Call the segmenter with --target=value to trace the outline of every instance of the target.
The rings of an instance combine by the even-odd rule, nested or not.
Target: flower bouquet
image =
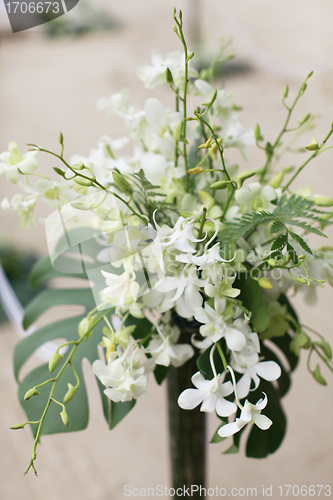
[[[237,453],[244,428],[252,426],[246,437],[246,455],[260,459],[276,451],[283,439],[287,420],[280,402],[290,387],[291,375],[302,349],[307,350],[309,372],[318,383],[327,385],[320,368],[324,365],[333,371],[332,350],[321,334],[301,324],[287,293],[304,291],[306,300],[326,281],[333,285],[333,249],[327,246],[311,249],[308,236],[314,234],[325,238],[324,229],[331,223],[333,199],[304,190],[293,192],[292,183],[307,165],[327,149],[333,126],[319,143],[316,139],[301,148],[307,159],[296,166],[280,167],[282,157],[305,132],[313,128],[315,117],[310,113],[294,122],[294,108],[306,90],[309,73],[295,96],[288,97],[288,86],[283,89],[282,104],[286,109],[286,120],[275,141],[266,140],[259,124],[246,131],[239,117],[240,108],[232,102],[232,93],[214,87],[215,68],[229,58],[224,44],[208,68],[198,72],[193,64],[195,56],[188,48],[184,34],[182,12],[174,12],[173,30],[183,49],[164,57],[155,50],[152,54],[152,64],[138,68],[137,75],[148,89],[167,84],[174,95],[175,109],[169,110],[155,97],[148,98],[142,110],[131,104],[126,90],[99,101],[98,108],[125,122],[129,136],[114,139],[104,136],[88,156],[65,157],[64,137],[60,133],[58,154],[33,143],[23,157],[14,141],[0,157],[0,170],[12,184],[18,182],[22,193],[2,201],[2,209],[19,213],[22,228],[34,226],[34,207],[40,198],[55,211],[44,221],[50,254],[35,265],[30,275],[32,288],[57,277],[68,279],[70,287],[44,290],[26,307],[23,324],[26,329],[52,306],[70,304],[83,306],[83,314],[52,322],[23,339],[15,348],[14,365],[17,380],[22,366],[41,344],[58,340],[48,364],[39,366],[19,382],[19,396],[28,420],[11,428],[20,429],[30,425],[35,440],[27,471],[36,469],[37,448],[41,435],[85,429],[88,421],[88,402],[82,375],[82,359],[87,357],[98,380],[105,418],[112,430],[147,392],[149,378],[154,377],[159,385],[168,380],[171,451],[174,487],[204,483],[205,413],[216,413],[219,424],[210,442],[228,441],[224,453]],[[228,160],[228,148],[237,148],[245,162],[248,144],[262,149],[264,161],[259,167],[247,171]],[[42,153],[53,155],[58,161],[53,180],[37,173],[37,159]],[[81,278],[87,286],[72,289],[71,278]]]

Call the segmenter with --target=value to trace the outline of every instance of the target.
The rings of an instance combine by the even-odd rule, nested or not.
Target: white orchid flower
[[[234,434],[243,428],[246,424],[254,424],[258,426],[261,430],[266,430],[272,425],[272,421],[266,416],[261,414],[262,409],[266,407],[267,403],[267,397],[264,393],[264,399],[260,399],[255,405],[251,404],[247,399],[242,410],[239,418],[236,418],[235,422],[229,423],[223,426],[218,430],[218,434],[222,437],[228,437]]]
[[[35,204],[36,206],[37,197],[28,197],[22,201],[22,194],[17,194],[12,197],[11,201],[8,200],[8,198],[3,199],[1,203],[1,207],[4,211],[11,212],[16,212],[20,217],[20,225],[23,229],[27,229],[30,226],[35,228],[34,212]]]
[[[106,279],[106,284],[108,285],[103,291],[104,295],[110,298],[116,307],[116,314],[121,308],[125,307],[125,304],[132,301],[137,298],[139,292],[140,286],[135,280],[135,273],[130,279],[129,273],[125,271],[122,275],[118,275],[106,272],[102,270],[101,272]]]
[[[186,219],[181,216],[177,221],[173,229],[167,226],[160,227],[155,223],[157,229],[158,235],[159,240],[162,247],[165,247],[173,245],[180,251],[184,253],[195,253],[195,249],[190,243],[197,243],[203,241],[205,237],[201,239],[196,238],[193,233],[194,225],[194,221],[195,217],[190,217]]]
[[[156,365],[170,366],[171,365],[177,367],[182,365],[195,354],[192,346],[188,344],[178,344],[177,342],[180,334],[179,329],[172,328],[166,324],[162,332],[157,326],[158,331],[158,335],[154,335],[148,345],[147,350],[151,355]]]
[[[240,331],[226,324],[222,315],[224,309],[226,304],[225,300],[219,304],[220,307],[218,311],[214,310],[206,301],[204,308],[200,307],[195,310],[194,316],[197,321],[204,324],[199,330],[201,335],[206,338],[202,341],[198,341],[193,338],[192,341],[193,345],[201,349],[205,349],[222,338],[225,338],[228,348],[233,351],[241,351],[246,345],[246,339],[244,334]]]
[[[129,401],[137,398],[143,395],[148,391],[146,374],[154,369],[155,364],[150,360],[145,359],[143,364],[141,362],[145,352],[143,348],[136,348],[130,354],[131,345],[122,355],[120,351],[112,352],[109,356],[108,365],[97,359],[92,366],[93,372],[107,388],[104,391],[105,395],[114,402],[125,401]]]
[[[270,202],[274,200],[278,197],[278,192],[272,187],[268,185],[263,187],[259,182],[253,182],[248,185],[248,188],[242,188],[236,191],[235,198],[238,203],[243,206],[243,212],[258,212],[264,210],[272,212],[277,207]]]
[[[144,82],[144,86],[149,89],[154,88],[157,84],[162,84],[166,82],[166,76],[165,76],[167,68],[171,70],[176,86],[180,86],[184,79],[185,73],[185,60],[184,53],[179,51],[175,51],[167,55],[164,60],[159,51],[153,50],[151,57],[152,65],[146,65],[142,66],[137,69],[137,75],[140,80]],[[196,77],[198,72],[190,67],[189,72],[189,77]]]
[[[35,157],[38,151],[28,151],[25,155],[21,156],[18,146],[16,142],[10,142],[8,148],[8,152],[5,152],[0,155],[0,174],[5,173],[7,178],[10,183],[16,183],[18,179],[19,169],[22,173],[27,174],[33,172],[37,167],[37,162]]]
[[[238,381],[236,385],[238,397],[241,399],[245,398],[250,392],[251,382],[253,380],[255,386],[253,390],[257,389],[260,383],[260,377],[268,381],[277,380],[281,374],[281,368],[275,361],[260,361],[257,353],[251,345],[240,352],[232,352],[232,358],[231,365],[236,372],[243,374],[241,378]]]
[[[181,317],[188,318],[194,317],[193,316],[194,311],[202,305],[203,298],[199,290],[209,281],[198,278],[196,266],[192,266],[184,269],[178,276],[168,276],[164,278],[157,283],[154,289],[158,292],[162,292],[167,293],[168,295],[160,308],[163,313],[164,306],[167,311],[168,310],[175,306],[177,312]],[[173,294],[168,294],[170,291]]]
[[[218,415],[222,417],[229,416],[235,412],[237,408],[236,404],[225,399],[225,397],[233,393],[233,384],[229,381],[221,384],[220,381],[221,373],[214,376],[212,380],[205,380],[201,373],[199,371],[192,376],[191,380],[196,389],[185,389],[180,395],[178,399],[178,404],[182,409],[191,410],[193,409],[201,403],[200,410],[204,412],[212,412],[215,410]]]

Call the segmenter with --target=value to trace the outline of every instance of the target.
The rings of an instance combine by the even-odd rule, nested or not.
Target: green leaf
[[[271,246],[271,251],[274,252],[272,251],[283,249],[287,243],[287,235],[281,235],[274,240]]]
[[[261,288],[257,282],[251,278],[246,278],[244,274],[240,274],[236,279],[234,283],[235,288],[241,289],[241,293],[238,297],[246,308],[251,312],[251,322],[254,332],[261,333],[266,329],[269,323],[269,315],[266,304],[263,299]]]
[[[132,401],[120,402],[115,402],[111,401],[111,422],[110,429],[112,429],[130,412],[136,403],[135,399],[130,400]]]
[[[221,418],[222,423],[219,425],[214,434],[210,442],[210,443],[214,444],[215,443],[219,443],[227,439],[226,437],[223,437],[218,434],[218,430],[222,427],[220,426],[223,425],[227,423],[227,420]]]
[[[154,371],[154,375],[157,383],[160,385],[162,384],[162,383],[166,378],[169,372],[170,368],[170,366],[166,367],[161,365],[157,365]]]
[[[42,314],[53,306],[73,304],[82,305],[87,310],[94,308],[94,301],[91,289],[89,288],[80,288],[76,289],[55,289],[43,291],[29,303],[24,312],[23,327],[26,329]]]
[[[296,233],[294,233],[289,230],[288,232],[291,237],[308,253],[313,256],[313,252],[301,236],[300,236]]]
[[[223,454],[235,454],[239,452],[239,448],[234,444],[232,445],[231,445],[228,449],[223,452]]]
[[[203,376],[207,380],[211,380],[214,376],[211,366],[210,359],[210,354],[213,344],[203,352],[197,359],[197,366]],[[213,353],[213,359],[217,373],[222,373],[224,369],[223,366],[222,361],[217,349]],[[225,353],[225,350],[222,346],[222,348]]]

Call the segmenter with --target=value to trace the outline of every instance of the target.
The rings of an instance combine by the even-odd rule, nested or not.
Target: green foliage
[[[276,234],[284,232],[272,240],[271,251],[282,250],[286,247],[292,258],[293,262],[296,262],[296,253],[293,247],[288,240],[288,235],[294,240],[308,253],[313,254],[310,248],[301,236],[291,231],[290,226],[294,226],[299,227],[307,233],[312,233],[320,236],[327,237],[324,233],[315,227],[314,224],[322,222],[320,215],[326,213],[317,210],[314,205],[314,202],[296,194],[292,194],[289,199],[285,193],[277,202],[276,208],[272,212],[264,211],[248,213],[244,214],[239,221],[226,223],[226,228],[219,233],[219,239],[222,244],[230,243],[228,244],[236,243],[240,238],[248,236],[261,225],[266,224],[271,224],[270,231],[271,234]],[[309,222],[304,221],[299,219],[307,219]]]
[[[38,421],[41,417],[48,400],[50,388],[49,384],[45,385],[39,389],[41,395],[24,402],[24,395],[29,389],[50,379],[50,373],[47,364],[40,366],[29,373],[23,380],[19,381],[20,370],[33,353],[46,342],[64,338],[66,342],[77,341],[79,337],[78,330],[79,322],[96,306],[93,294],[90,288],[66,288],[46,290],[39,293],[26,308],[22,325],[27,328],[52,307],[57,305],[68,306],[72,305],[81,306],[82,310],[73,317],[52,322],[38,329],[29,336],[20,341],[16,347],[14,357],[14,371],[19,384],[19,399],[29,421]],[[82,359],[86,358],[92,363],[98,358],[97,347],[102,339],[102,323],[94,328],[93,334],[89,339],[82,342],[74,356],[72,362],[81,382],[73,398],[66,404],[69,420],[69,426],[64,426],[60,416],[60,406],[51,403],[41,430],[41,434],[49,434],[82,430],[88,425],[89,411],[86,390],[82,374]],[[75,277],[89,281],[86,272],[79,274],[71,272],[58,272],[52,267],[51,260],[47,257],[39,261],[32,270],[30,280],[32,286],[39,286],[51,279],[58,277],[69,278]],[[104,414],[110,428],[114,428],[134,406],[134,402],[118,403],[111,402],[103,393],[105,388],[99,381],[98,385],[102,401]],[[67,382],[75,384],[75,376],[69,365],[58,381],[54,395],[54,399],[62,400],[68,389]],[[76,269],[77,259],[70,257],[61,257],[57,262],[63,271]],[[85,253],[94,259],[97,254],[95,239],[85,241],[84,247]],[[149,322],[145,323],[140,320],[141,333],[143,337],[151,326]],[[62,359],[51,377],[56,376],[62,368],[66,358]],[[138,322],[137,318],[128,317],[127,324],[134,324]],[[36,426],[32,425],[33,435],[37,432]]]

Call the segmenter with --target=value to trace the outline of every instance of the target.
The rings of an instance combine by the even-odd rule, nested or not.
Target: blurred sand
[[[6,150],[9,141],[16,140],[23,148],[24,143],[33,142],[56,150],[59,131],[64,133],[68,157],[76,151],[86,155],[104,133],[116,138],[126,132],[121,123],[95,111],[95,100],[126,87],[130,89],[133,102],[141,105],[153,94],[172,105],[172,98],[166,89],[157,88],[151,95],[134,76],[137,65],[149,63],[151,49],[156,48],[165,54],[180,47],[171,29],[173,5],[182,8],[186,22],[191,1],[122,0],[122,2],[103,2],[122,25],[121,30],[73,39],[50,40],[42,37],[40,27],[19,35],[6,34],[0,40],[0,104],[1,114],[0,151]],[[31,474],[22,477],[30,456],[32,441],[29,431],[12,432],[8,427],[23,420],[23,413],[16,399],[16,385],[12,371],[12,355],[18,336],[8,324],[1,329],[1,389],[0,434],[1,459],[0,474],[0,498],[4,500],[110,500],[123,498],[124,485],[145,488],[169,484],[169,472],[165,391],[157,388],[151,379],[151,391],[113,432],[109,432],[104,422],[93,376],[86,370],[92,411],[88,430],[79,434],[44,436],[38,454],[38,479]],[[329,0],[294,0],[250,1],[201,0],[201,37],[211,51],[221,36],[234,35],[233,51],[242,62],[260,61],[248,73],[228,76],[226,88],[235,90],[235,101],[244,106],[243,119],[247,127],[259,122],[267,137],[275,138],[286,116],[280,100],[283,87],[288,82],[292,96],[310,69],[317,69],[295,114],[299,118],[311,110],[322,114],[315,134],[319,141],[326,135],[333,118],[333,33],[332,29],[333,3]],[[284,406],[289,418],[286,440],[276,454],[262,461],[220,454],[227,445],[209,445],[209,466],[208,487],[258,487],[258,498],[262,498],[262,486],[274,485],[277,497],[279,485],[330,484],[333,470],[332,383],[326,388],[314,383],[305,366],[304,357],[294,377],[292,389],[284,400]],[[328,286],[318,293],[319,307],[306,307],[298,296],[294,302],[304,322],[323,333],[332,342],[332,289]],[[0,213],[0,237],[45,254],[47,250],[43,227],[39,226],[36,232],[19,230],[16,215]],[[311,165],[299,178],[298,185],[312,185],[313,191],[332,196],[333,176],[332,149]],[[1,178],[0,199],[15,193],[17,189]],[[56,163],[41,155],[39,162],[46,173]],[[263,160],[259,154],[250,150],[251,166]],[[39,207],[37,216],[46,217],[45,207]],[[210,435],[215,431],[216,421],[210,423]],[[1,24],[3,34],[8,24],[4,18]]]

